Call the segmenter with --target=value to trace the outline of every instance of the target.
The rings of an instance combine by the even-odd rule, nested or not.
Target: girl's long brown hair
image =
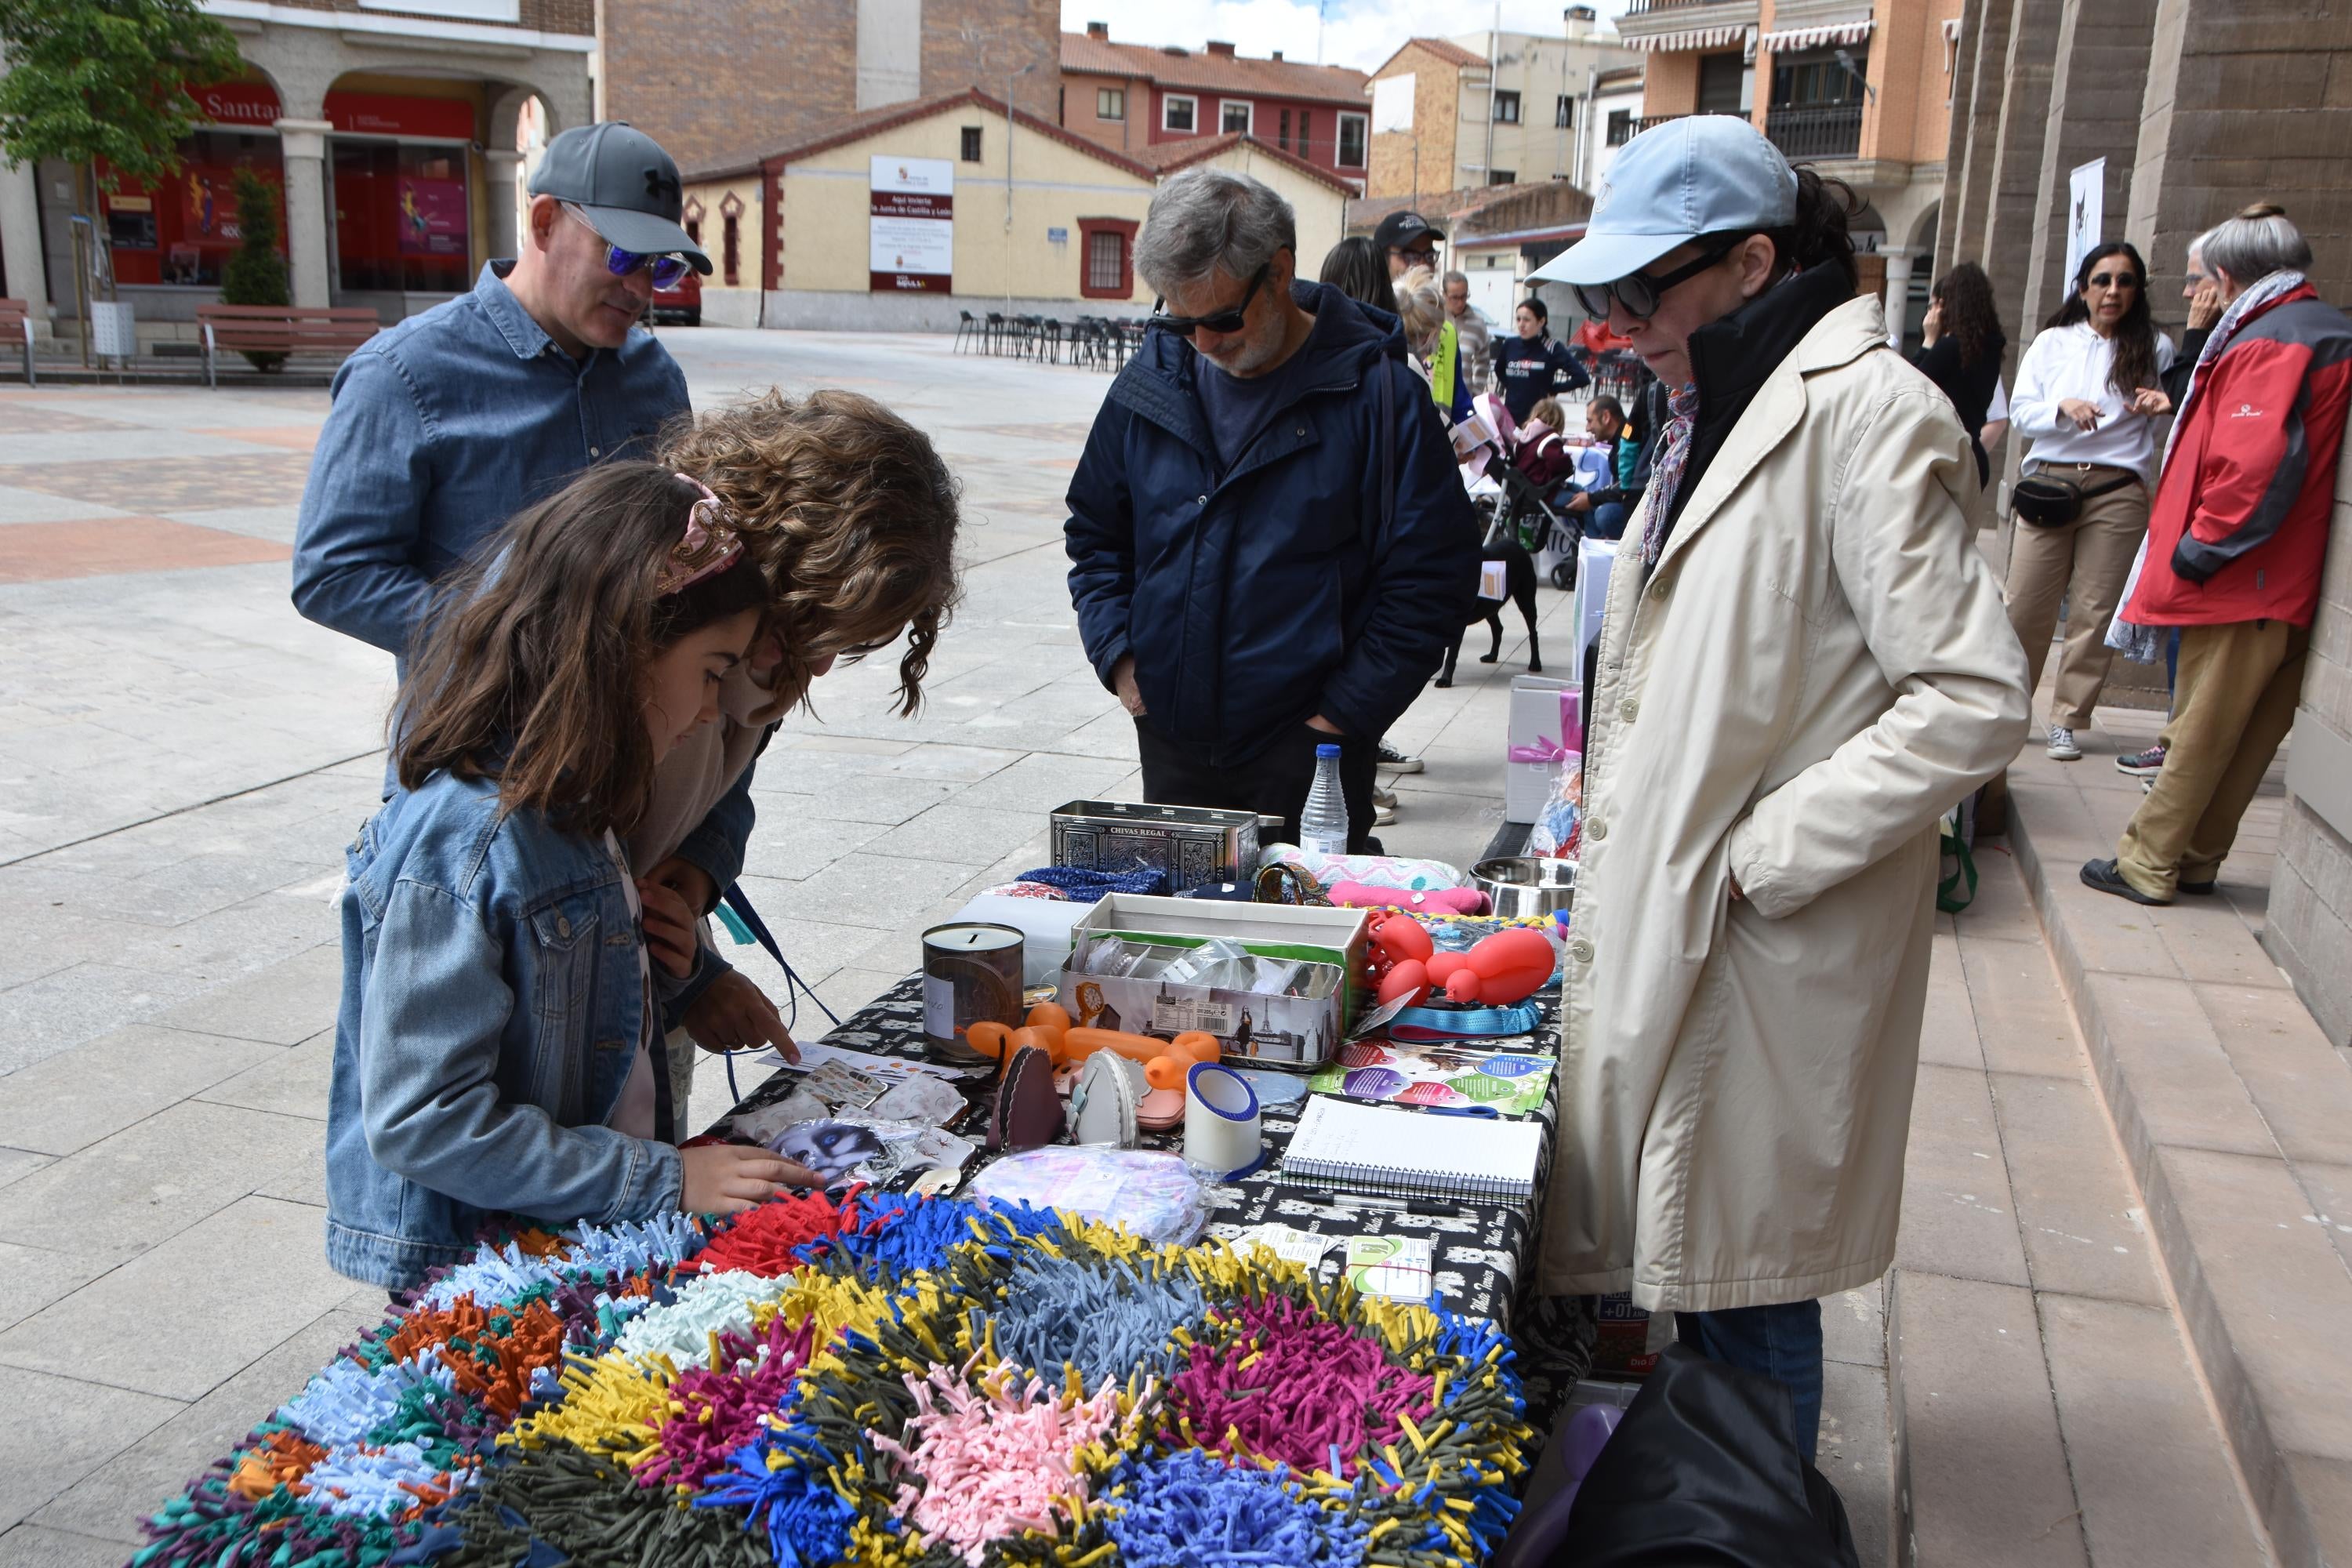
[[[643,712],[651,662],[663,648],[727,616],[765,607],[769,595],[763,574],[748,551],[735,565],[675,595],[657,595],[658,577],[670,549],[681,538],[696,492],[669,469],[646,462],[614,462],[589,470],[556,494],[518,514],[485,543],[469,564],[446,580],[413,649],[396,711],[398,781],[415,790],[436,771],[499,780],[501,816],[525,808],[545,812],[562,831],[590,835],[633,826],[650,799],[656,759]]]
[[[1962,366],[1973,365],[1989,355],[1999,357],[2005,346],[2005,337],[2000,328],[1989,278],[1978,264],[1962,260],[1933,282],[1932,297],[1942,304],[1942,329],[1956,337]]]
[[[698,478],[721,498],[774,590],[769,619],[784,652],[776,689],[805,692],[814,665],[828,657],[855,658],[908,634],[898,672],[898,711],[909,717],[919,710],[929,658],[959,596],[953,551],[959,516],[957,483],[925,434],[871,397],[839,390],[819,390],[797,400],[774,393],[709,414],[683,416],[664,432],[662,461]]]

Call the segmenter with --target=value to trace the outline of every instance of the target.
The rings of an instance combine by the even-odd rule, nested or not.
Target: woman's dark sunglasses
[[[1663,276],[1655,277],[1638,271],[1609,284],[1571,286],[1583,311],[1594,320],[1607,321],[1612,300],[1622,305],[1630,317],[1646,320],[1654,314],[1665,292],[1720,262],[1749,236],[1745,234],[1720,241],[1700,257]]]
[[[1205,329],[1222,335],[1242,331],[1247,309],[1270,271],[1270,260],[1254,274],[1240,302],[1230,310],[1199,317],[1181,317],[1166,314],[1161,308],[1165,300],[1155,301],[1155,312],[1146,320],[1150,328],[1171,332],[1189,340],[1197,330]]]
[[[641,269],[649,269],[652,284],[656,290],[670,289],[683,279],[690,265],[683,257],[674,254],[649,254],[629,251],[605,241],[607,270],[614,277],[625,278]],[[603,241],[604,236],[580,209],[566,203],[567,209]]]
[[[2100,288],[2137,289],[2141,281],[2137,275],[2129,273],[2102,273],[2093,275],[2086,279],[2087,286]]]

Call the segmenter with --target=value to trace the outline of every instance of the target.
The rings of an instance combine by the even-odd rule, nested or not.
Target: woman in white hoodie
[[[2021,512],[2014,522],[2006,586],[2009,616],[2027,655],[2029,692],[2039,680],[2063,601],[2068,633],[2053,687],[2047,736],[2047,755],[2063,762],[2082,757],[2075,731],[2089,728],[2111,658],[2104,640],[2148,521],[2150,481],[2158,457],[2153,419],[2165,405],[2158,378],[2172,362],[2172,344],[2154,325],[2146,296],[2147,268],[2132,245],[2114,241],[2094,247],[2080,263],[2072,293],[2023,353],[2010,405],[2011,423],[2029,440],[2023,472],[2072,481],[2084,497],[2074,519],[2038,526]]]

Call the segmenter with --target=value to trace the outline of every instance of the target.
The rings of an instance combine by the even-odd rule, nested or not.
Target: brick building
[[[685,168],[733,160],[786,140],[824,131],[854,113],[978,86],[1042,118],[1053,119],[1058,107],[1060,23],[1055,0],[601,0],[600,115],[628,121],[657,137]]]
[[[1211,40],[1202,51],[1116,43],[1106,23],[1089,23],[1085,33],[1061,36],[1062,102],[1059,121],[1066,128],[1107,148],[1136,155],[1160,144],[1239,134],[1360,183],[1365,167],[1368,104],[1364,73],[1345,68],[1286,61],[1278,52],[1266,58],[1239,56],[1233,44]]]
[[[278,189],[294,303],[373,306],[389,322],[468,288],[485,259],[513,255],[526,127],[558,131],[591,118],[594,0],[437,0],[430,16],[393,13],[353,0],[260,5],[252,0],[204,0],[203,8],[233,34],[248,68],[241,78],[196,90],[201,123],[182,149],[182,172],[158,189],[125,184],[100,204],[121,299],[134,307],[142,341],[193,337],[195,306],[218,300],[221,267],[239,240],[232,189],[236,170],[247,166]],[[58,163],[0,164],[0,291],[72,318],[72,173]]]
[[[1865,286],[1884,289],[1890,329],[1906,341],[1915,341],[1928,278],[1917,269],[1933,249],[1943,201],[1960,0],[1633,0],[1617,24],[1625,41],[1648,58],[1642,118],[1622,128],[1629,136],[1652,124],[1689,113],[1732,113],[1749,119],[1794,162],[1806,163],[1850,185],[1866,204],[1854,226],[1864,251]]]
[[[2063,299],[2071,171],[2104,159],[2102,238],[2125,237],[2144,253],[2158,324],[2178,342],[2186,321],[2181,292],[2187,243],[2251,201],[2280,203],[2309,237],[2316,256],[2311,279],[2327,300],[2352,304],[2352,194],[2342,175],[2352,152],[2352,15],[2270,0],[1971,0],[1954,28],[1958,67],[1948,158],[1951,171],[1935,255],[1937,267],[1974,259],[1990,274],[2004,328],[2021,344]],[[2352,447],[2347,447],[2323,593],[2286,767],[2287,792],[2262,939],[2338,1047],[2352,1046]],[[2237,1444],[2249,1482],[2286,1561],[2313,1561],[2314,1519],[2345,1520],[2346,1483],[2322,1488],[2291,1440],[2248,1433]],[[2127,700],[2135,684],[2151,707],[2163,701],[2161,670],[2117,662],[2108,700]]]
[[[1475,32],[1444,38],[1412,38],[1372,74],[1379,100],[1368,195],[1381,197],[1560,179],[1588,184],[1589,151],[1580,145],[1605,74],[1641,63],[1641,57],[1597,32],[1591,6],[1567,7],[1561,34]]]

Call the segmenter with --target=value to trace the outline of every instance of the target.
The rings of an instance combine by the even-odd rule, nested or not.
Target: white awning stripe
[[[1857,22],[1828,26],[1820,26],[1764,33],[1757,41],[1757,48],[1776,52],[1788,52],[1832,46],[1848,46],[1863,42],[1869,37],[1874,25],[1869,18]]]
[[[1674,52],[1720,47],[1743,42],[1749,30],[1747,26],[1735,24],[1643,36],[1626,36],[1620,40],[1624,46],[1653,52]]]

